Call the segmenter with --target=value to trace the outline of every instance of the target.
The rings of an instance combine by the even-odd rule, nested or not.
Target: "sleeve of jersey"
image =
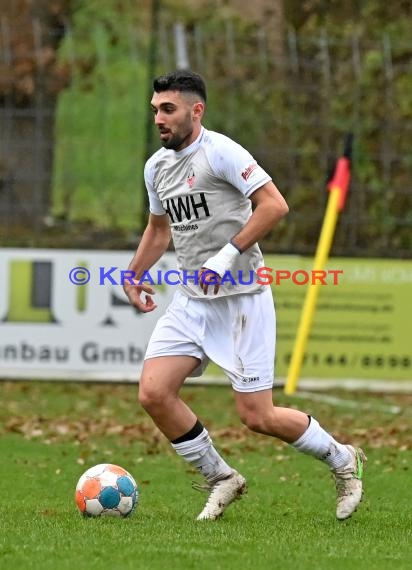
[[[146,163],[144,171],[144,178],[149,200],[149,210],[151,214],[158,215],[162,215],[166,214],[166,213],[158,196],[154,189],[154,170],[152,164]]]
[[[209,160],[212,168],[216,175],[228,182],[248,197],[256,190],[272,179],[256,161],[249,152],[240,145],[225,136],[224,142],[214,146],[210,149]]]

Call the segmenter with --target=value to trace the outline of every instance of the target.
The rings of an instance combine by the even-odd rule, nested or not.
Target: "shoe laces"
[[[207,482],[205,483],[198,483],[194,481],[192,481],[192,488],[195,490],[202,492],[211,492],[211,494],[218,488],[220,484],[230,478],[232,476],[228,475],[230,476],[223,478],[225,479],[219,479],[212,483]]]
[[[212,487],[213,486],[208,483],[198,483],[194,481],[192,481],[192,488],[197,491],[204,492],[210,492],[212,488]]]
[[[352,465],[350,465],[333,471],[335,475],[337,480],[339,479],[342,480],[348,480],[354,477],[355,471]]]
[[[336,488],[338,496],[341,497],[350,495],[352,491],[351,490],[350,485],[348,484],[350,480],[349,478],[336,478],[335,481]]]
[[[350,482],[354,477],[354,471],[353,466],[349,464],[349,465],[334,471],[336,489],[339,497],[347,496],[351,494]]]

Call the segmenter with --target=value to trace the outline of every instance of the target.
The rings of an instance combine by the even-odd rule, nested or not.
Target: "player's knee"
[[[265,422],[264,418],[261,413],[257,410],[244,410],[240,412],[240,418],[243,424],[247,427],[252,431],[259,433],[265,433]]]
[[[139,402],[145,410],[149,411],[160,406],[162,406],[165,400],[165,395],[162,391],[146,382],[142,379],[140,383],[139,388],[138,396]]]

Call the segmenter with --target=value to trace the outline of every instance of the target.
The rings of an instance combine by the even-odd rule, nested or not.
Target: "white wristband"
[[[228,243],[215,255],[209,258],[202,266],[213,271],[221,277],[225,274],[225,272],[231,270],[237,257],[240,255],[240,251],[236,247],[230,243]]]

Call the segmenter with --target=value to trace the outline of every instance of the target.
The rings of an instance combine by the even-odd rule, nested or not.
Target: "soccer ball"
[[[132,514],[136,506],[139,494],[135,480],[126,470],[119,466],[111,464],[100,464],[88,469],[80,478],[76,487],[75,500],[78,508],[82,515],[89,517],[111,516],[126,517]]]

